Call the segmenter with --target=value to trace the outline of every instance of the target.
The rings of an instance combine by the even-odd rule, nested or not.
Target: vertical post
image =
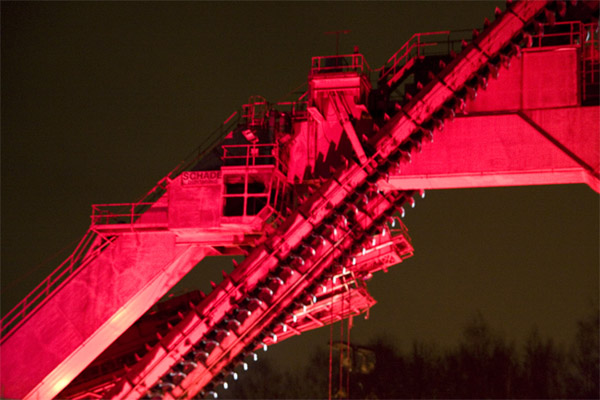
[[[570,22],[569,25],[569,36],[570,42],[569,40],[570,45],[573,45],[574,43],[574,26],[573,22]],[[579,41],[581,42],[581,40]],[[581,45],[581,43],[579,44]]]
[[[249,145],[247,148],[247,159],[246,166],[244,174],[244,183],[243,204],[243,216],[244,218],[247,214],[248,193],[249,167],[248,169],[249,152]]]
[[[583,25],[580,25],[580,41],[579,52],[581,75],[581,79],[579,79],[579,84],[581,89],[580,92],[579,105],[585,100],[586,96],[586,58],[585,51],[586,53],[585,43],[585,39]]]

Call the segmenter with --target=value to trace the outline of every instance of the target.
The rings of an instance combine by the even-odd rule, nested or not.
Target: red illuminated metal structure
[[[34,399],[61,398],[184,398],[215,394],[215,389],[245,370],[257,349],[303,332],[365,311],[375,303],[364,284],[376,271],[395,265],[414,253],[409,236],[398,216],[403,216],[405,203],[414,206],[414,197],[424,189],[565,183],[585,183],[599,192],[598,23],[598,2],[512,2],[469,41],[448,32],[415,35],[379,70],[371,70],[360,54],[313,57],[307,92],[291,103],[273,104],[254,96],[241,113],[233,113],[202,150],[171,172],[137,203],[93,206],[91,227],[71,257],[2,320],[1,397]],[[208,295],[196,291],[161,303],[156,303],[205,256],[245,255]]]

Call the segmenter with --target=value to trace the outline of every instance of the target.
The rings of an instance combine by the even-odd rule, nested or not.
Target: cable
[[[339,388],[338,392],[341,396],[342,393],[343,385],[343,350],[344,328],[344,307],[345,305],[344,300],[345,292],[342,292],[342,299],[340,325],[340,355],[339,378]]]
[[[329,387],[329,391],[328,396],[329,400],[332,400],[332,396],[333,366],[333,338],[334,316],[333,308],[334,304],[334,297],[332,294],[331,298],[330,309],[330,319],[331,317],[330,326],[330,331],[329,354],[329,381],[328,379]],[[333,290],[333,284],[332,287]]]
[[[349,394],[350,382],[351,362],[352,362],[351,358],[350,349],[350,333],[352,326],[352,309],[351,305],[352,297],[350,292],[349,294],[349,313],[347,325],[347,352],[348,366],[348,370],[346,378],[346,395],[348,399],[350,398]]]

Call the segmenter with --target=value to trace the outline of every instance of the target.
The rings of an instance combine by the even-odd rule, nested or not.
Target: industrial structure
[[[229,117],[199,152],[165,177],[137,203],[93,205],[90,228],[72,255],[2,320],[1,397],[33,399],[66,398],[188,398],[214,395],[217,387],[232,383],[256,355],[255,351],[302,332],[366,312],[375,302],[364,284],[375,272],[388,268],[413,255],[413,247],[401,217],[427,189],[575,183],[585,183],[600,192],[598,1],[508,1],[505,11],[496,10],[496,19],[469,33],[438,32],[415,34],[380,69],[371,69],[360,53],[312,58],[307,91],[294,101],[274,104],[258,96]],[[159,303],[168,291],[206,256],[239,255],[246,257],[207,294],[196,291]]]

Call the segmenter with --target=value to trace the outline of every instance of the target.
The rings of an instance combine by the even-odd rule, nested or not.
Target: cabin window
[[[223,215],[227,217],[242,216],[255,216],[267,205],[269,193],[269,183],[271,175],[259,174],[234,174],[229,175],[224,175],[224,194]]]

